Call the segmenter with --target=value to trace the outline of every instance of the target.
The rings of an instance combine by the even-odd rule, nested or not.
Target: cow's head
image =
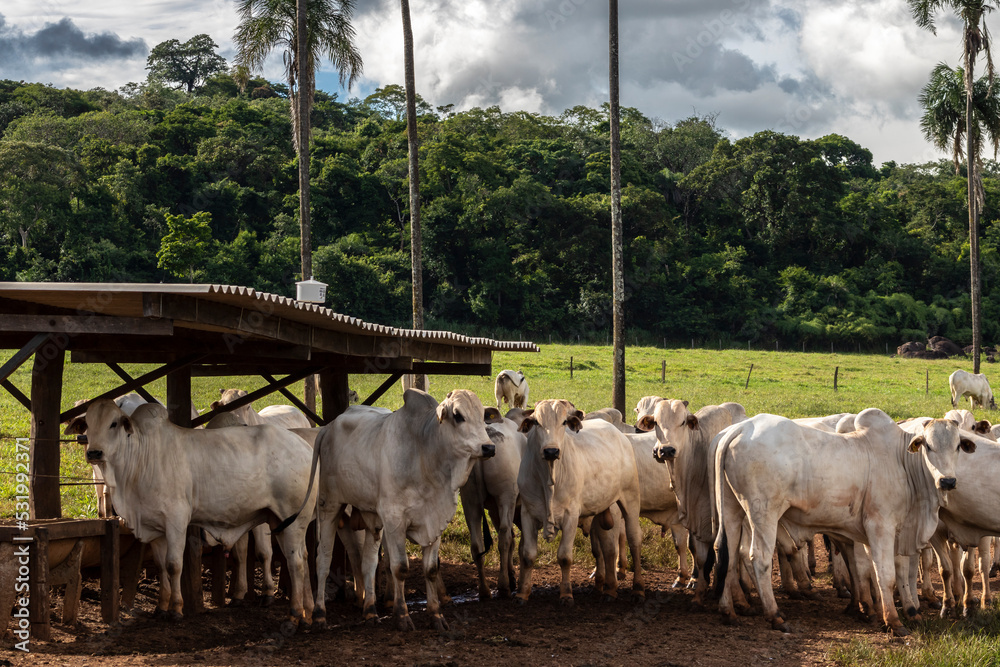
[[[86,414],[86,421],[88,440],[86,455],[88,462],[96,464],[114,460],[116,454],[127,445],[128,440],[134,432],[132,421],[113,401],[102,399],[91,403]]]
[[[653,414],[642,417],[636,425],[648,431],[656,430],[657,444],[652,453],[657,461],[664,462],[673,460],[679,452],[688,447],[693,433],[698,427],[698,418],[688,410],[688,404],[687,400],[663,399],[655,405]]]
[[[522,421],[519,431],[527,436],[526,457],[532,457],[533,461],[529,463],[543,479],[543,494],[546,510],[546,520],[543,535],[546,539],[552,539],[557,531],[553,514],[553,501],[555,490],[556,470],[565,449],[571,438],[583,428],[583,413],[567,400],[547,399],[536,404],[531,414]]]
[[[639,400],[635,409],[636,417],[636,422],[635,426],[637,430],[645,432],[652,430],[652,427],[647,428],[642,425],[642,421],[644,417],[654,415],[655,406],[664,399],[658,396],[646,396]],[[646,422],[647,426],[650,423]]]
[[[498,409],[491,407],[485,408],[476,394],[468,390],[460,389],[450,392],[436,408],[437,419],[445,438],[460,457],[477,458],[489,458],[495,455],[495,447],[486,431],[486,422],[502,418]]]
[[[959,452],[973,453],[976,449],[976,443],[971,439],[964,436],[958,426],[952,420],[934,419],[925,424],[921,433],[911,438],[909,444],[909,452],[922,456],[924,465],[933,478],[942,506],[947,507],[947,492],[955,489],[957,485],[955,469]]]

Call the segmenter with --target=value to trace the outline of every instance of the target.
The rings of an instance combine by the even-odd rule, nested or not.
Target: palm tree
[[[967,181],[969,220],[970,258],[974,372],[978,374],[980,369],[981,333],[981,297],[978,218],[979,206],[976,202],[976,184],[981,178],[979,171],[979,156],[974,150],[973,112],[974,106],[974,65],[981,51],[986,57],[986,77],[991,89],[995,76],[990,46],[990,36],[985,20],[988,13],[1000,6],[1000,0],[907,0],[914,18],[918,25],[936,34],[933,14],[940,9],[953,9],[963,22],[963,82],[965,93],[965,126],[966,154],[968,158]]]
[[[237,49],[235,68],[237,82],[244,88],[252,73],[260,71],[272,49],[281,48],[290,97],[293,139],[298,158],[299,172],[300,259],[302,280],[312,279],[311,227],[309,197],[309,152],[310,118],[315,89],[315,74],[320,60],[329,59],[339,73],[340,84],[349,88],[362,72],[362,59],[353,42],[354,30],[351,24],[355,0],[237,0],[237,10],[241,19],[233,39]],[[306,379],[304,392],[307,406],[315,410],[315,383],[311,377]]]
[[[612,406],[625,415],[625,345],[623,231],[621,205],[621,179],[619,81],[618,0],[609,0],[609,46],[610,134],[612,246],[613,260],[613,377]]]

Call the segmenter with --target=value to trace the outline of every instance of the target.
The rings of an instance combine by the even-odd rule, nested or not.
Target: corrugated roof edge
[[[338,323],[358,328],[362,331],[381,335],[398,336],[415,340],[443,340],[463,345],[488,348],[500,351],[522,351],[539,352],[538,346],[529,341],[499,341],[488,338],[467,336],[448,331],[403,329],[369,322],[347,315],[339,313],[319,304],[300,302],[292,298],[265,292],[259,292],[252,287],[216,284],[125,283],[8,282],[0,282],[0,293],[7,291],[26,292],[35,291],[84,292],[89,291],[136,292],[174,294],[189,294],[210,297],[215,294],[239,296],[272,303],[285,308],[314,313],[329,318]]]

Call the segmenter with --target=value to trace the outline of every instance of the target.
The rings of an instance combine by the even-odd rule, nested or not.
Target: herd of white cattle
[[[771,588],[772,557],[777,554],[783,588],[797,595],[813,596],[806,556],[818,533],[829,539],[836,589],[851,598],[851,609],[867,618],[879,607],[886,626],[897,635],[908,634],[896,610],[894,595],[908,617],[919,617],[918,573],[923,571],[921,594],[931,606],[968,611],[975,549],[980,549],[983,606],[989,606],[990,538],[1000,535],[1000,448],[995,427],[966,410],[896,422],[878,408],[799,420],[763,413],[750,418],[737,402],[703,407],[692,414],[685,400],[646,396],[636,405],[634,428],[613,408],[584,414],[567,400],[541,400],[529,409],[525,374],[505,369],[496,379],[497,407],[485,407],[474,392],[455,389],[441,403],[420,390],[408,389],[398,411],[355,404],[325,427],[312,429],[304,415],[287,405],[255,412],[249,405],[215,417],[204,430],[172,425],[163,406],[129,397],[91,402],[84,418],[66,429],[87,436],[87,459],[100,474],[114,510],[141,541],[150,543],[161,574],[157,614],[179,619],[183,608],[180,578],[186,531],[190,524],[245,559],[248,531],[254,530],[259,557],[265,560],[265,597],[275,594],[269,566],[272,534],[289,562],[291,618],[299,626],[325,623],[325,594],[335,539],[343,540],[354,577],[355,597],[366,620],[377,620],[375,578],[381,546],[390,576],[390,595],[397,628],[413,629],[404,596],[408,539],[421,547],[429,617],[434,629],[448,629],[440,604],[447,600],[438,555],[442,534],[462,500],[483,600],[492,594],[482,562],[493,541],[486,519],[492,519],[499,550],[498,595],[528,603],[540,531],[548,541],[559,535],[560,602],[574,603],[570,572],[577,527],[589,534],[596,563],[594,585],[597,592],[614,599],[630,551],[633,596],[644,596],[639,517],[645,517],[672,533],[682,571],[674,585],[694,586],[694,605],[706,606],[708,576],[691,577],[688,548],[702,576],[717,564],[716,584],[724,621],[749,611],[747,592],[756,587],[766,619],[776,629],[789,631]],[[994,407],[986,377],[957,371],[950,378],[953,409],[964,395],[975,405]],[[305,529],[317,519],[316,590],[310,588]],[[926,577],[936,557],[944,585],[941,603]],[[514,525],[520,527],[519,574],[514,571]],[[239,567],[234,600],[246,592],[245,567]],[[246,393],[229,389],[219,400],[224,404]]]

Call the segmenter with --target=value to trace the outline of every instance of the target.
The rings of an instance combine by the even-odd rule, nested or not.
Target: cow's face
[[[689,412],[687,401],[672,399],[665,399],[657,403],[652,416],[645,416],[640,420],[645,430],[655,430],[657,438],[657,444],[653,451],[654,457],[661,462],[671,461],[682,451],[688,447],[694,430],[698,428],[698,418]]]
[[[495,447],[486,430],[486,421],[498,419],[502,416],[496,408],[485,408],[476,394],[468,390],[454,390],[437,406],[436,413],[443,433],[457,455],[464,458],[491,458],[495,453]]]
[[[970,454],[976,450],[975,442],[961,435],[959,427],[952,420],[935,419],[925,425],[921,434],[913,437],[909,445],[909,451],[923,457],[924,465],[932,475],[942,506],[947,507],[947,492],[956,488],[958,482],[955,476],[955,469],[960,450]]]
[[[536,405],[531,415],[522,421],[519,430],[527,436],[530,450],[540,456],[545,461],[551,464],[559,460],[563,448],[570,433],[580,432],[582,425],[583,413],[575,408],[569,401],[548,399],[540,402]]]
[[[116,453],[124,447],[134,431],[132,421],[112,400],[100,400],[92,403],[89,407],[86,414],[86,425],[88,440],[86,455],[88,462],[96,464],[103,463],[114,459]]]
[[[636,414],[635,418],[636,422],[635,426],[638,431],[646,432],[652,430],[652,427],[646,428],[643,424],[643,418],[647,416],[653,417],[656,405],[665,399],[658,396],[646,396],[641,399],[634,410]],[[650,425],[647,421],[645,425]]]

